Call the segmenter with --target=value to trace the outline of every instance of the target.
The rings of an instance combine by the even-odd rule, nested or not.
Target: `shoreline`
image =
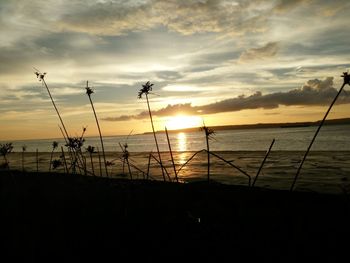
[[[297,183],[297,188],[306,191],[312,191],[324,193],[337,193],[350,192],[350,151],[312,151],[306,161],[300,177]],[[304,153],[303,151],[272,151],[266,161],[255,185],[265,188],[287,190],[290,186],[302,157]],[[265,151],[218,151],[217,154],[229,161],[249,174],[253,181],[264,157]],[[247,185],[249,179],[245,175],[214,157],[211,160],[210,173],[211,179],[215,180],[221,183],[232,185]],[[193,158],[178,174],[179,180],[184,183],[202,180],[207,176],[207,164],[206,153],[200,153]],[[108,152],[106,158],[112,165],[108,167],[109,174],[113,177],[118,178],[129,178],[128,168],[125,164],[123,173],[123,163],[120,152]],[[136,167],[131,167],[131,171],[134,179],[139,179],[144,178],[148,168],[148,159],[149,153],[130,153],[130,163]],[[192,156],[194,152],[173,152],[175,164],[177,171]],[[24,153],[24,169],[27,171],[36,171],[36,153],[28,153]],[[101,172],[97,153],[93,156],[94,168],[93,172],[89,155],[85,155],[87,171],[90,174],[94,173],[100,177]],[[22,153],[12,153],[8,156],[11,169],[22,170]],[[38,167],[40,172],[44,172],[49,171],[50,153],[38,153],[39,159]],[[163,180],[159,166],[156,162],[151,161],[149,173],[152,178],[158,180]],[[174,179],[174,174],[169,152],[162,152],[162,158],[171,178]],[[64,167],[60,166],[56,171],[64,174]],[[57,159],[62,153],[56,152],[53,159]],[[102,176],[105,176],[102,165]],[[82,169],[78,172],[83,173]]]

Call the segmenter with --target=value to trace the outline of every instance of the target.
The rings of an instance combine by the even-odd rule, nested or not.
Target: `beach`
[[[350,151],[312,151],[307,158],[295,188],[300,191],[313,191],[323,193],[332,193],[339,194],[350,191]],[[256,186],[273,189],[285,190],[289,189],[304,153],[300,151],[271,151],[256,182]],[[262,151],[216,151],[215,153],[248,173],[253,181],[264,157],[266,152]],[[210,179],[220,183],[239,185],[248,185],[248,177],[236,169],[223,162],[214,156],[210,156]],[[178,174],[179,182],[185,183],[207,179],[207,154],[203,152],[195,156]],[[130,159],[131,169],[133,179],[143,179],[146,175],[148,163],[149,153],[130,152]],[[123,171],[122,152],[107,152],[106,159],[112,163],[108,168],[109,176],[116,178],[130,178],[126,163]],[[36,153],[30,152],[25,152],[23,166],[26,171],[36,171],[37,167],[36,158]],[[38,172],[45,172],[49,171],[50,153],[41,151],[38,155]],[[195,152],[174,152],[174,159],[177,171]],[[22,153],[16,152],[8,155],[11,169],[22,170]],[[155,180],[163,180],[159,165],[151,159],[149,178]],[[163,163],[173,181],[175,177],[169,152],[162,152]],[[101,176],[106,176],[103,164],[100,171],[98,154],[93,153],[94,172],[96,176]],[[92,169],[89,155],[85,153],[88,174],[92,176]],[[64,173],[63,165],[52,171]],[[62,153],[54,153],[53,159],[58,159]],[[85,173],[84,171],[77,169],[77,172]]]

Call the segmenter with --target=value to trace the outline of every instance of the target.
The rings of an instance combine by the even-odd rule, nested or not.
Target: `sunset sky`
[[[170,129],[201,125],[203,120],[208,125],[221,125],[278,122],[313,121],[321,119],[329,104],[342,84],[341,73],[350,69],[350,0],[300,0],[259,0],[255,1],[237,0],[128,0],[44,0],[0,0],[0,29],[1,33],[0,52],[0,140],[60,137],[59,122],[46,90],[36,78],[33,67],[47,73],[45,78],[69,131],[73,135],[80,134],[82,126],[87,126],[87,136],[98,135],[85,87],[87,79],[95,92],[92,96],[104,135],[139,133],[151,130],[145,99],[137,99],[138,91],[146,81],[154,82],[154,95],[150,95],[151,106],[154,113],[156,129],[163,129],[166,124]],[[350,117],[350,92],[347,86],[329,118]]]

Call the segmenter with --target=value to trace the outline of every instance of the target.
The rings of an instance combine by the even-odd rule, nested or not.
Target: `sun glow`
[[[202,120],[200,117],[196,116],[189,116],[179,115],[174,117],[170,117],[166,120],[166,124],[165,126],[170,130],[182,129],[187,128],[196,127],[201,125],[202,121]]]

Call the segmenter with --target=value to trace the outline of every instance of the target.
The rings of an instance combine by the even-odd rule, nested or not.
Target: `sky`
[[[121,134],[140,133],[151,130],[145,97],[139,100],[137,94],[147,80],[154,84],[152,93],[149,97],[156,129],[161,130],[166,126],[171,129],[202,125],[226,125],[279,122],[313,121],[321,119],[342,83],[341,74],[350,69],[350,0],[258,0],[254,1],[240,0],[128,0],[94,0],[0,0],[0,30],[1,34],[0,51],[0,140],[51,138],[60,138],[59,121],[46,90],[34,74],[35,68],[47,73],[45,79],[69,132],[72,136],[80,134],[82,127],[87,127],[87,136],[97,135],[97,129],[89,100],[85,92],[86,80],[93,91],[92,98],[104,136]],[[350,117],[350,90],[346,87],[328,118],[341,118]]]

